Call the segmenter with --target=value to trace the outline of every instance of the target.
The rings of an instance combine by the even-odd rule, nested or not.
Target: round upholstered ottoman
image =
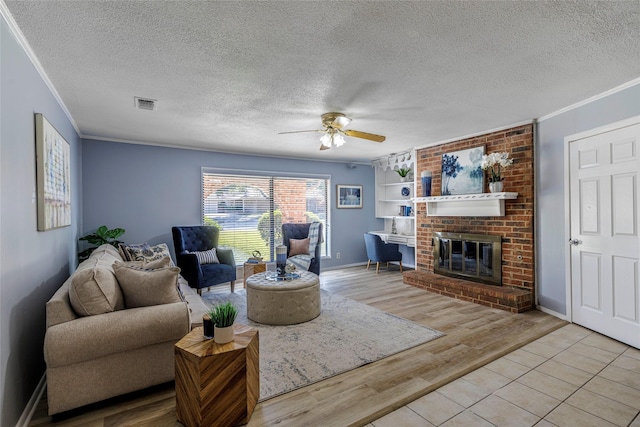
[[[252,275],[246,280],[245,284],[247,299],[247,316],[250,320],[260,323],[272,325],[288,325],[306,322],[317,317],[321,313],[320,298],[320,288],[319,277],[311,272],[299,272],[300,278],[286,281],[275,281],[267,278],[267,272]]]

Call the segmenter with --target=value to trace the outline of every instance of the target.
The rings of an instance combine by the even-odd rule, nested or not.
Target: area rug
[[[246,318],[246,295],[244,290],[239,290],[234,293],[203,293],[202,297],[207,304],[217,304],[229,301],[236,305],[239,312],[236,322],[249,325],[259,329],[260,374],[260,402],[392,355],[443,336],[440,332],[349,299],[321,291],[321,314],[315,319],[298,325],[272,326],[252,322]]]

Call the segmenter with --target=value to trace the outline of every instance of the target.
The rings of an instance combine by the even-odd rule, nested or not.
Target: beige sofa
[[[102,245],[92,254],[61,287],[46,304],[46,330],[44,346],[44,356],[47,367],[47,390],[49,415],[55,414],[115,396],[173,380],[174,376],[174,344],[186,334],[193,326],[201,324],[203,313],[207,308],[195,291],[188,286],[185,280],[179,277],[179,287],[184,295],[176,302],[130,308],[125,308],[127,295],[120,287],[114,272],[113,263],[122,259],[117,250],[109,245]],[[168,274],[175,274],[177,267],[166,269]],[[92,295],[86,292],[87,288],[92,290]]]

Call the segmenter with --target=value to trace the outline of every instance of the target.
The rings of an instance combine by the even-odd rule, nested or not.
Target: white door
[[[638,234],[639,216],[638,186],[640,123],[569,142],[571,234],[570,243],[572,321],[640,349],[640,297],[639,274],[640,239]]]

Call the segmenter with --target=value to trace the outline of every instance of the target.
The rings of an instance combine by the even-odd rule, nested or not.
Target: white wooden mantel
[[[420,197],[411,200],[416,203],[426,203],[427,216],[505,216],[505,200],[510,199],[517,199],[518,192],[501,192],[499,193],[486,193],[444,196]]]

